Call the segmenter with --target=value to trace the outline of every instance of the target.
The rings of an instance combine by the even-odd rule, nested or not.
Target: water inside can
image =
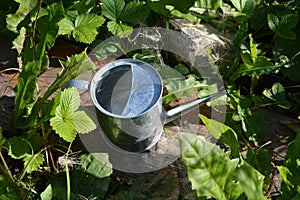
[[[121,65],[117,67],[111,69],[105,73],[103,79],[99,83],[97,90],[97,99],[100,105],[106,110],[111,113],[115,115],[120,115],[124,117],[133,117],[143,113],[150,109],[155,102],[160,98],[160,94],[162,89],[160,79],[153,69],[148,66],[144,66],[140,64],[131,63],[130,65]]]

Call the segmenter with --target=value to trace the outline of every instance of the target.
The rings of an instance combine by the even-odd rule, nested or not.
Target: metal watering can
[[[77,80],[73,80],[68,83],[66,87],[76,87],[82,89],[90,89],[90,93],[95,109],[99,124],[108,139],[114,144],[124,150],[132,152],[142,152],[149,149],[157,143],[163,131],[163,125],[173,120],[199,106],[199,103],[205,102],[223,95],[227,92],[222,91],[180,106],[165,112],[162,106],[163,83],[160,74],[149,64],[140,60],[130,59],[121,59],[109,63],[96,72],[91,82]]]

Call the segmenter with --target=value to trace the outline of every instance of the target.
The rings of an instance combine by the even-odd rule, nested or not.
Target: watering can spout
[[[165,112],[165,120],[164,124],[166,124],[180,117],[180,116],[185,114],[198,107],[199,105],[199,104],[207,102],[213,99],[215,99],[224,95],[227,93],[226,90],[223,90],[218,92],[202,98],[196,100],[182,105],[178,107],[172,109]]]

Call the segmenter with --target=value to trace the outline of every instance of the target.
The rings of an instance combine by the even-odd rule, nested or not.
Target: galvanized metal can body
[[[101,127],[107,138],[114,144],[124,150],[134,152],[142,152],[152,147],[159,139],[162,133],[165,113],[164,114],[161,101],[163,88],[161,78],[156,70],[150,65],[142,61],[130,59],[121,59],[108,64],[102,68],[95,74],[90,87],[91,97],[95,106],[98,120]]]

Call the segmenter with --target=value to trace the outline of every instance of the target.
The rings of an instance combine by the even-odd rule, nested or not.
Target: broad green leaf
[[[126,34],[124,35],[130,34],[131,30],[132,32],[132,27],[128,26],[124,24],[119,23],[115,21],[110,21],[107,23],[107,27],[110,32],[114,34],[119,34],[121,35]]]
[[[53,191],[52,187],[53,187],[50,183],[46,188],[40,195],[41,200],[52,200],[54,196],[53,195]]]
[[[269,28],[281,37],[292,40],[296,39],[296,34],[291,29],[295,28],[298,22],[299,17],[295,14],[288,14],[284,15],[281,19],[274,14],[273,13],[269,13],[267,17],[268,18],[268,22]]]
[[[271,171],[270,172],[271,166],[271,158],[267,150],[263,149],[253,149],[249,148],[247,151],[246,159],[249,164],[256,169],[263,175],[265,176],[264,185],[263,187],[264,191],[267,191],[270,185],[271,181],[270,175]]]
[[[231,0],[232,3],[239,12],[244,13],[248,15],[249,18],[250,16],[254,10],[256,2],[255,0]]]
[[[44,158],[43,154],[39,153],[38,154],[32,155],[28,155],[23,159],[24,161],[24,168],[28,169],[27,170],[27,173],[30,173],[39,169],[39,167],[43,164],[44,160]]]
[[[81,14],[83,15],[80,15],[76,18],[73,33],[72,31],[73,36],[77,41],[89,44],[94,41],[98,33],[97,28],[98,28],[104,23],[105,19],[101,16],[95,15],[97,14],[91,14],[87,15]]]
[[[46,56],[45,52],[51,48],[55,43],[55,41],[58,35],[58,29],[59,31],[58,23],[60,20],[64,18],[64,12],[63,3],[60,1],[50,5],[47,9],[48,14],[43,16],[38,19],[36,26],[37,30],[39,30],[39,41],[40,41],[35,47],[35,52],[34,50],[35,55],[33,55],[33,58],[42,62],[45,63],[42,67],[42,71],[46,69],[48,65],[47,61],[44,60]]]
[[[287,156],[283,165],[284,166],[279,166],[277,167],[279,171],[281,180],[281,195],[279,199],[281,200],[288,199],[299,199],[300,197],[300,169],[299,171],[300,165],[300,133],[299,131],[295,139],[290,145],[287,152]]]
[[[213,144],[206,141],[204,137],[200,136],[196,136],[192,134],[180,134],[180,147],[182,152],[181,157],[181,161],[185,164],[188,177],[192,185],[192,189],[196,190],[198,198],[203,196],[216,198],[217,199],[238,199],[243,192],[243,189],[239,183],[234,178],[235,171],[238,165],[239,160],[237,159],[230,160],[228,153],[224,153],[224,151],[217,146]]]
[[[59,30],[58,34],[61,35],[67,35],[72,33],[72,32],[75,28],[73,22],[67,18],[63,18],[63,19],[59,21],[58,26],[59,24]]]
[[[64,90],[61,94],[60,100],[60,104],[57,106],[54,117],[50,119],[50,124],[58,135],[68,142],[72,142],[75,138],[78,133],[86,133],[96,128],[96,126],[86,113],[82,111],[76,111],[80,105],[80,98],[79,94],[74,86],[73,88],[68,88]]]
[[[57,106],[54,117],[50,119],[50,124],[58,135],[68,142],[72,142],[75,138],[77,133],[75,125],[74,112],[79,108],[80,104],[80,98],[79,94],[76,89],[77,88],[66,88],[61,94],[60,102],[59,106]]]
[[[283,86],[278,82],[274,83],[271,89],[266,89],[263,91],[263,95],[264,95],[270,99],[276,102],[274,103],[277,104],[279,106],[287,109],[291,107],[291,104],[286,98],[285,90]]]
[[[38,4],[39,1],[37,0],[18,0],[17,2],[20,4],[18,10],[13,14],[8,15],[7,19],[6,20],[7,24],[7,28],[12,31],[17,32],[17,27],[25,18]]]
[[[143,1],[139,1],[133,0],[135,1],[129,1],[131,2],[127,3],[121,14],[119,19],[125,22],[132,23],[130,24],[136,25],[134,24],[139,24],[145,21],[149,14],[150,10],[149,6]]]
[[[200,118],[207,128],[209,132],[212,136],[218,140],[231,148],[232,153],[231,153],[233,157],[238,158],[240,155],[240,150],[239,146],[238,139],[236,132],[228,126],[215,120],[210,119],[205,116],[201,114],[199,116]]]
[[[256,170],[246,162],[245,161],[240,164],[236,170],[235,175],[237,181],[238,179],[240,185],[243,189],[247,197],[247,199],[252,200],[264,200],[268,199],[265,197],[262,189],[263,187],[264,176],[262,175]]]
[[[74,113],[74,115],[75,127],[77,132],[82,134],[87,133],[97,128],[95,124],[89,116],[83,111],[78,111]]]
[[[31,154],[31,148],[28,141],[25,139],[21,137],[13,137],[8,139],[7,139],[5,144],[4,144],[8,151],[8,155],[15,159],[20,159],[25,157],[29,154]]]
[[[97,27],[98,28],[103,24],[105,20],[104,17],[96,15],[97,14],[91,13],[93,14],[82,14],[77,16],[74,23],[69,19],[65,18],[59,21],[59,34],[64,35],[69,35],[72,33],[73,36],[77,41],[85,43],[90,43],[94,41],[98,33]]]
[[[93,153],[89,154],[80,156],[80,165],[77,165],[71,177],[72,191],[75,194],[79,194],[83,195],[87,197],[92,196],[98,199],[103,199],[109,187],[110,183],[110,176],[112,173],[112,166],[108,158],[108,154],[104,153]]]
[[[68,114],[70,115],[60,116],[56,116],[50,119],[50,124],[58,135],[68,142],[72,142],[76,137],[77,132],[76,132],[74,119],[73,118],[72,114]]]
[[[125,6],[125,1],[123,0],[102,0],[102,12],[104,16],[111,20],[117,21],[115,20],[121,20],[120,17]]]
[[[18,83],[15,89],[15,95],[16,93],[15,102],[15,120],[19,117],[24,114],[24,110],[26,106],[31,100],[31,99],[34,95],[35,89],[36,89],[37,77],[36,71],[39,71],[40,67],[40,62],[31,62],[24,66],[24,67],[18,78]]]

